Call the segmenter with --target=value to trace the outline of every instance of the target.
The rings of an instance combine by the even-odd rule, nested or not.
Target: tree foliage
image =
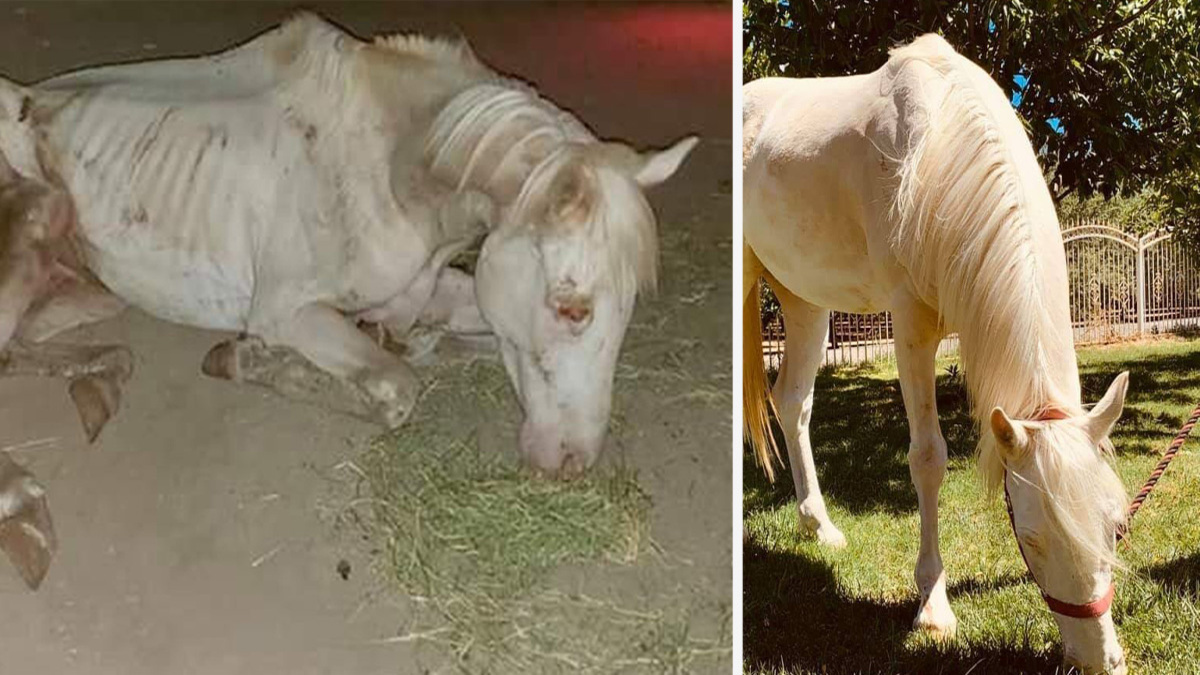
[[[1060,224],[1064,228],[1080,224],[1081,221],[1098,221],[1133,235],[1142,235],[1162,227],[1164,217],[1160,209],[1161,201],[1157,193],[1148,190],[1131,195],[1119,195],[1109,198],[1105,198],[1097,194],[1087,198],[1081,198],[1076,194],[1067,195],[1058,203],[1057,208]]]
[[[832,76],[871,71],[885,63],[888,49],[928,32],[940,33],[963,54],[979,64],[1014,95],[1017,109],[1038,149],[1056,200],[1075,193],[1081,198],[1141,193],[1152,195],[1159,211],[1200,231],[1200,0],[1019,0],[1014,2],[935,0],[746,0],[743,11],[744,80],[773,75],[800,77]]]

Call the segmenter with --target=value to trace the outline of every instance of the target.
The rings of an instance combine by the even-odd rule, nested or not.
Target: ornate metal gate
[[[1159,230],[1137,237],[1095,221],[1076,224],[1063,231],[1070,278],[1071,311],[1077,344],[1101,343],[1178,330],[1182,327],[1200,325],[1200,280],[1195,256],[1174,239],[1168,230]]]

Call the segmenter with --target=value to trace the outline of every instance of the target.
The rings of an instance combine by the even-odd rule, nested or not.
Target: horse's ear
[[[1018,422],[1013,421],[1000,407],[995,407],[990,416],[990,427],[993,434],[1003,455],[1010,458],[1023,453],[1028,446],[1028,435],[1023,426]]]
[[[1128,385],[1128,372],[1123,372],[1116,377],[1103,397],[1086,416],[1084,426],[1090,438],[1097,444],[1108,437],[1123,411],[1123,405]]]
[[[665,150],[648,152],[640,154],[641,166],[634,172],[634,177],[637,183],[643,187],[650,187],[664,182],[674,174],[699,141],[697,136],[687,136]]]
[[[602,160],[631,176],[643,188],[660,184],[672,176],[700,140],[695,136],[687,136],[664,150],[656,151],[638,152],[624,143],[615,141],[603,143],[596,147]]]

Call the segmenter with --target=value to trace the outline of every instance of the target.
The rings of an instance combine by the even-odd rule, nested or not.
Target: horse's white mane
[[[590,185],[598,198],[589,210],[592,221],[584,225],[607,251],[618,289],[637,290],[656,284],[657,238],[653,214],[640,191],[633,182],[599,160],[603,155],[599,141],[582,123],[519,82],[477,84],[456,95],[437,116],[426,138],[425,157],[432,174],[461,190],[470,188],[488,192],[508,205],[507,222],[537,225],[535,210],[542,205],[564,171],[576,171],[584,164],[594,179]]]
[[[976,419],[981,424],[979,465],[986,485],[994,492],[1002,483],[1005,467],[985,420],[993,407],[1000,406],[1013,418],[1029,420],[1051,406],[1074,416],[1084,414],[1081,404],[1051,380],[1051,359],[1073,349],[1071,330],[1058,327],[1043,294],[1041,262],[1035,242],[1039,228],[1059,229],[1049,193],[1031,194],[1030,185],[1044,186],[1044,179],[1021,174],[1036,165],[1028,138],[1003,93],[987,75],[936,35],[927,35],[892,51],[886,68],[900,99],[908,101],[899,149],[893,214],[899,223],[892,247],[920,288],[935,289],[940,313],[946,324],[959,332],[962,358]],[[1095,526],[1096,494],[1124,502],[1121,483],[1078,468],[1086,466],[1075,453],[1091,452],[1091,444],[1049,429],[1036,435],[1037,469],[1055,517],[1068,535],[1092,552],[1107,551]]]
[[[466,39],[433,38],[416,34],[394,34],[375,37],[373,44],[378,47],[436,61],[456,62],[468,67],[478,67],[482,65],[478,60]]]

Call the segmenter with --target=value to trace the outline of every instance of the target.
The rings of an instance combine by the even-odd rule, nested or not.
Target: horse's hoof
[[[810,535],[816,538],[821,545],[834,549],[844,548],[847,544],[846,537],[831,521],[825,512],[822,504],[818,510],[807,503],[801,503],[798,507],[800,530],[802,535]]]
[[[236,346],[233,340],[227,340],[216,345],[207,353],[203,360],[201,370],[203,374],[217,379],[236,380],[237,372],[237,361]]]
[[[69,393],[76,407],[89,444],[94,442],[106,424],[117,411],[120,399],[120,389],[117,380],[119,374],[115,376],[105,375],[81,377],[71,382],[69,386]]]
[[[374,403],[375,415],[387,429],[397,429],[405,423],[415,406],[420,394],[421,386],[420,380],[409,366],[401,363],[395,367],[380,371],[372,371],[365,374],[359,381],[360,386]]]
[[[0,549],[6,553],[29,588],[35,591],[45,578],[57,545],[56,537],[43,489],[28,472],[12,461],[0,462]]]
[[[841,531],[830,523],[823,527],[818,528],[814,534],[818,542],[822,545],[832,549],[844,549],[847,545],[847,539]]]
[[[953,613],[948,607],[942,612],[934,611],[931,606],[926,605],[914,620],[913,629],[922,632],[939,641],[949,641],[955,638],[957,631],[957,619]]]
[[[377,408],[376,417],[378,422],[388,430],[394,430],[403,426],[406,422],[411,413],[412,407],[394,406],[385,406],[381,405]]]

